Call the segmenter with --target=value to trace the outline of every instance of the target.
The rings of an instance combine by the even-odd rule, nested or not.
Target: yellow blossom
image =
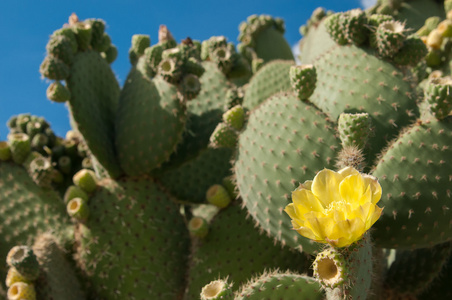
[[[301,235],[321,243],[328,243],[335,247],[345,247],[362,238],[363,234],[379,219],[382,209],[375,204],[381,199],[381,187],[376,178],[372,176],[360,173],[352,167],[347,167],[337,172],[326,169],[319,172],[312,181],[307,181],[292,192],[292,203],[286,206],[285,211],[291,217],[293,228]]]

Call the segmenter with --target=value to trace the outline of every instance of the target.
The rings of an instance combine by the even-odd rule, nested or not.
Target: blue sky
[[[160,24],[166,24],[176,39],[180,41],[188,36],[201,41],[213,36],[223,35],[237,44],[238,24],[252,14],[268,14],[285,19],[286,25],[286,38],[292,46],[300,39],[299,27],[304,24],[316,7],[322,7],[335,11],[344,11],[374,2],[374,0],[344,0],[340,1],[328,0],[311,1],[295,0],[281,0],[277,1],[265,0],[229,0],[225,1],[187,0],[146,1],[132,0],[113,0],[109,1],[91,0],[68,1],[56,0],[25,0],[21,1],[0,1],[0,91],[0,140],[5,140],[8,132],[6,123],[10,116],[22,113],[29,113],[45,117],[59,136],[64,136],[69,127],[68,113],[64,105],[50,102],[45,95],[48,84],[39,74],[39,66],[45,55],[45,46],[50,34],[67,22],[69,15],[74,12],[82,19],[91,18],[101,18],[107,22],[107,32],[118,49],[119,55],[112,67],[121,85],[126,77],[130,67],[128,55],[132,34],[150,34],[152,44],[157,43],[157,32]]]

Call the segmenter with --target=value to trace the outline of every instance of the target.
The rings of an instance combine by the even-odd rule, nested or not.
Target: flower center
[[[345,207],[346,203],[344,200],[340,199],[332,201],[326,208],[324,212],[326,216],[327,215],[332,211],[335,210],[341,211],[345,211]]]

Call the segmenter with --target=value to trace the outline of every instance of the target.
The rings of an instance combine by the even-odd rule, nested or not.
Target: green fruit
[[[8,137],[8,141],[11,152],[11,154],[12,158],[15,163],[19,164],[23,163],[29,154],[31,150],[31,143],[29,138],[27,134],[21,133],[18,133],[14,134],[9,134]]]
[[[293,89],[297,92],[299,99],[303,100],[307,100],[313,93],[315,89],[316,85],[317,77],[316,68],[312,65],[303,65],[299,66],[291,66],[289,74]]]
[[[212,134],[211,139],[210,137],[211,146],[214,148],[234,148],[237,142],[238,134],[236,130],[228,125],[224,123],[219,123]]]
[[[206,198],[207,202],[220,208],[224,208],[228,206],[230,204],[231,200],[231,199],[227,191],[223,186],[217,184],[212,186],[207,190],[206,194]]]
[[[50,100],[61,103],[66,101],[69,100],[71,95],[69,90],[63,85],[58,81],[55,81],[50,84],[46,91],[47,97]]]

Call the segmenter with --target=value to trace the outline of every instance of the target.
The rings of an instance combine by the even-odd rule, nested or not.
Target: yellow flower
[[[363,235],[379,218],[383,209],[375,205],[381,198],[381,187],[376,178],[372,176],[360,173],[352,167],[347,167],[337,172],[326,169],[319,172],[312,181],[307,181],[292,192],[292,203],[286,206],[285,211],[291,217],[293,227],[300,235],[322,243],[328,243],[335,247],[345,247],[362,238]]]

